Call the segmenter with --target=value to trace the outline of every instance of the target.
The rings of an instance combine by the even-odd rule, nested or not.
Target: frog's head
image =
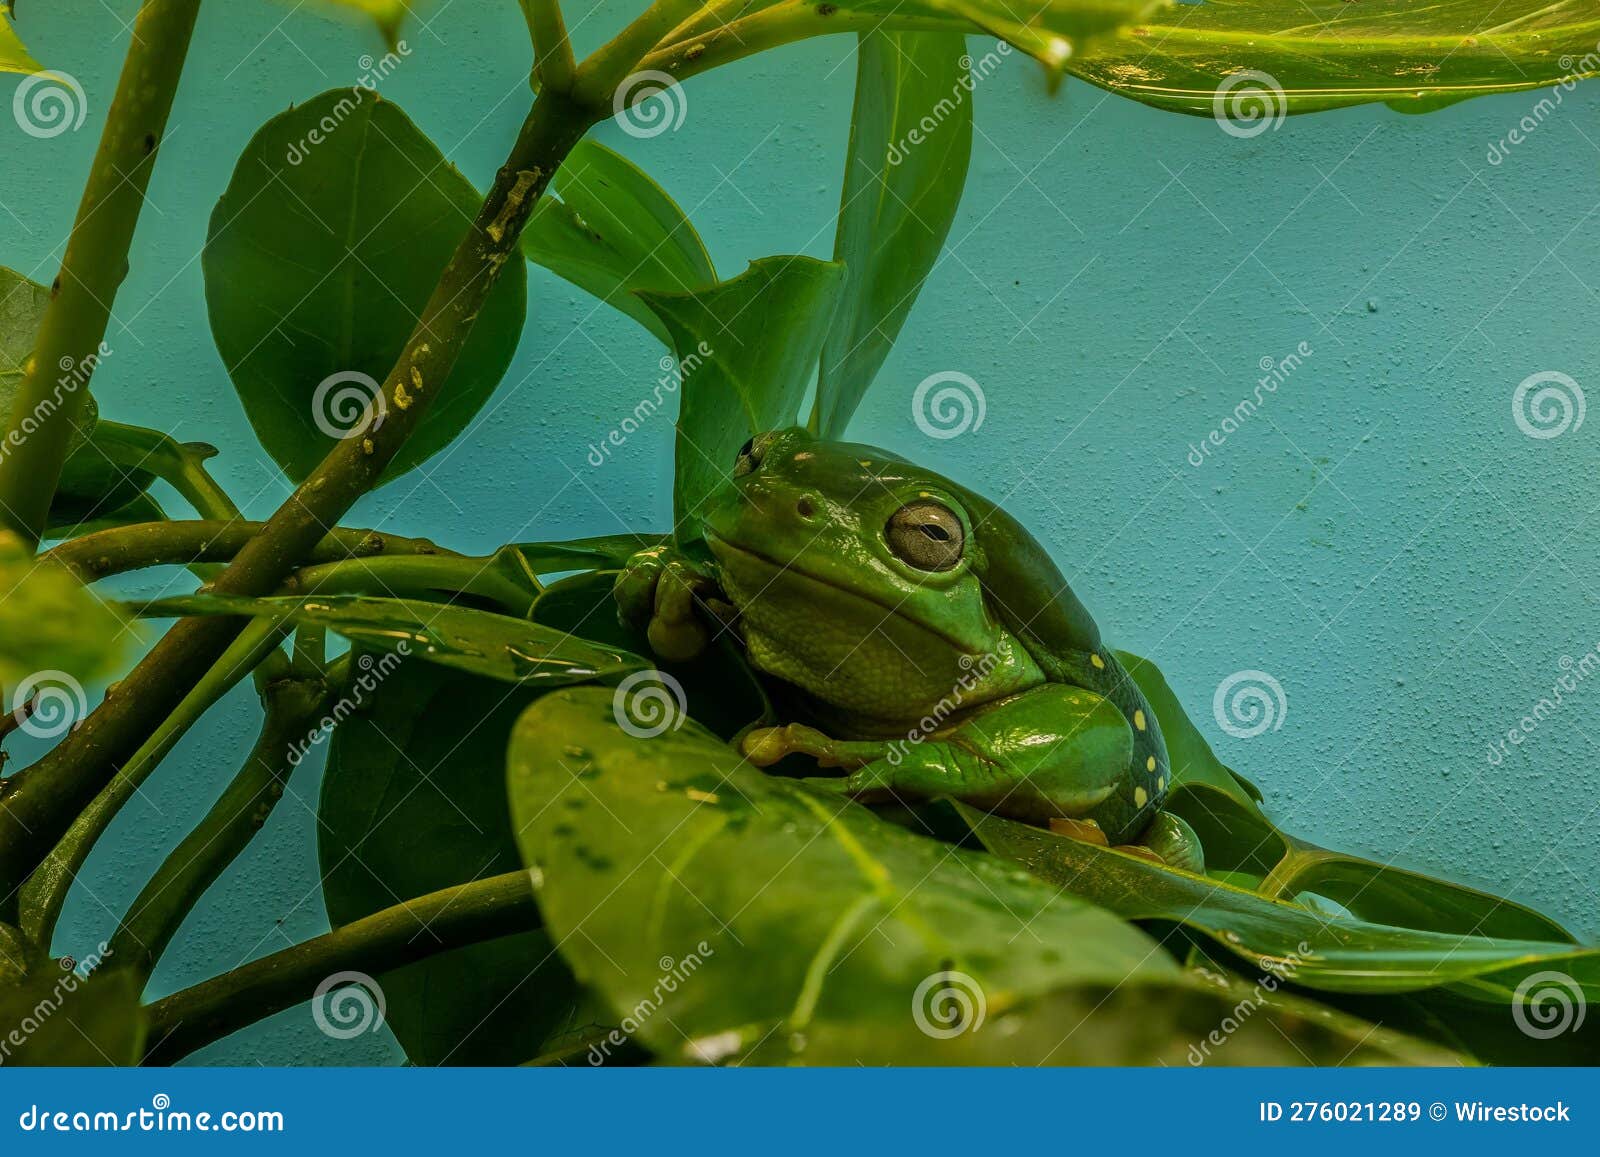
[[[918,716],[976,668],[982,671],[987,692],[1024,685],[1038,677],[1032,661],[985,604],[982,514],[973,510],[973,496],[939,475],[872,447],[819,441],[802,429],[760,434],[740,449],[729,485],[706,514],[707,539],[727,595],[739,610],[751,659],[758,667],[843,710],[886,721]]]

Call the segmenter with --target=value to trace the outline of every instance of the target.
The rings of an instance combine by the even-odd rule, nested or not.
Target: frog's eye
[[[938,502],[923,500],[904,505],[892,515],[885,529],[885,535],[891,549],[902,561],[919,570],[934,572],[950,570],[957,566],[963,557],[965,532],[962,522],[954,512]]]
[[[761,435],[747,440],[738,450],[732,476],[737,478],[754,472],[759,466],[764,456],[768,439]]]

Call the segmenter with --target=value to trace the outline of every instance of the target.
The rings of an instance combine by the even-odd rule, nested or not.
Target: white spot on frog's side
[[[1166,787],[1166,781],[1164,776],[1158,777],[1157,786],[1157,792],[1164,792]]]
[[[1147,770],[1152,772],[1156,770],[1157,762],[1153,755],[1147,758]]]
[[[1148,800],[1148,794],[1142,786],[1136,788],[1134,794],[1134,801],[1137,808],[1143,808],[1146,804]]]
[[[1146,719],[1143,710],[1136,710],[1133,717],[1133,721],[1136,729],[1142,732],[1146,729]]]

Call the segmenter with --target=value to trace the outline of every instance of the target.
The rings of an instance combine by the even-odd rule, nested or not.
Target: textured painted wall
[[[1256,780],[1287,827],[1317,841],[1494,889],[1542,906],[1590,937],[1600,933],[1595,750],[1600,677],[1582,682],[1495,765],[1488,751],[1600,637],[1595,481],[1600,422],[1535,440],[1513,422],[1513,390],[1536,371],[1600,382],[1595,342],[1600,84],[1579,88],[1495,164],[1488,154],[1538,98],[1511,95],[1413,119],[1379,108],[1290,121],[1250,140],[1225,135],[1211,120],[1161,116],[1073,82],[1050,100],[1034,67],[1014,56],[980,86],[973,174],[946,253],[855,428],[858,437],[928,461],[1000,498],[1048,544],[1113,642],[1156,658],[1225,756]],[[290,102],[357,79],[374,38],[271,0],[209,4],[112,329],[118,354],[95,384],[104,413],[219,445],[218,475],[255,516],[271,512],[290,487],[257,450],[208,337],[198,258],[209,212],[253,128]],[[351,522],[435,536],[460,549],[668,524],[670,421],[659,417],[600,469],[586,463],[586,446],[618,423],[655,380],[660,348],[634,324],[534,269],[530,320],[513,370],[468,440],[361,504]],[[637,159],[689,210],[725,275],[768,253],[829,254],[854,69],[847,40],[786,49],[694,81],[683,127],[645,142],[603,126],[597,138]],[[22,7],[22,30],[39,57],[82,81],[91,109],[82,131],[35,143],[1,123],[0,261],[49,280],[113,82],[134,0]],[[384,87],[482,187],[526,108],[527,51],[515,4],[446,4]],[[308,760],[262,837],[197,910],[155,980],[168,991],[324,930],[313,851],[318,767]],[[239,692],[190,735],[92,858],[62,926],[58,950],[88,952],[227,777],[256,723],[249,695]],[[400,1056],[388,1034],[329,1042],[301,1007],[202,1054],[213,1062],[391,1062]],[[912,422],[911,391],[926,375],[951,369],[971,375],[987,396],[986,420],[957,439],[930,440]],[[1281,727],[1250,739],[1230,738],[1210,721],[1213,690],[1246,668],[1271,673],[1287,697]],[[1302,342],[1301,363],[1196,467],[1190,453]],[[612,2],[573,22],[582,48],[619,24],[630,8]],[[142,575],[138,590],[178,579]]]

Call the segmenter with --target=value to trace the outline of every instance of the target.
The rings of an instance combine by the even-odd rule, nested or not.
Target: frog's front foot
[[[712,639],[712,627],[730,624],[734,615],[713,578],[699,570],[669,546],[659,546],[642,550],[631,556],[616,581],[613,592],[621,621],[626,625],[644,628],[653,652],[666,661],[688,661],[700,656]]]
[[[821,768],[858,769],[883,755],[886,749],[884,743],[834,740],[814,728],[798,724],[790,724],[779,727],[756,728],[746,734],[741,741],[741,752],[756,767],[769,767],[792,754],[802,754],[813,757]],[[831,783],[843,783],[843,780],[827,780]]]

